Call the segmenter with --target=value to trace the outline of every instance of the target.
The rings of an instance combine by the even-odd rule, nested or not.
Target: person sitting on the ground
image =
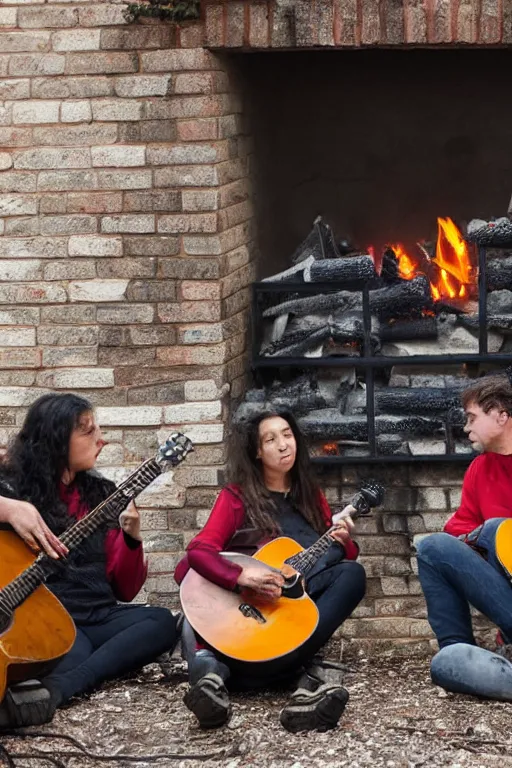
[[[133,502],[120,515],[118,527],[110,530],[99,529],[70,554],[56,573],[47,580],[46,585],[58,598],[76,623],[76,638],[71,650],[38,680],[9,686],[0,708],[0,727],[15,727],[40,724],[51,720],[56,709],[73,697],[96,688],[104,681],[138,669],[175,645],[177,641],[176,618],[166,608],[121,604],[117,601],[130,602],[137,594],[146,580],[147,569],[140,532],[139,514]],[[115,490],[115,485],[97,473],[90,473],[105,443],[89,402],[73,394],[49,394],[41,397],[30,407],[23,426],[0,465],[0,522],[9,524],[33,551],[43,550],[53,558],[65,558],[69,553],[57,537],[71,525],[98,505]]]
[[[447,522],[443,533],[435,533],[421,540],[417,551],[420,582],[426,599],[429,622],[437,638],[440,650],[432,659],[431,674],[434,683],[450,691],[497,699],[512,700],[512,664],[503,656],[504,644],[512,643],[512,596],[511,575],[505,572],[496,555],[495,548],[496,531],[503,521],[512,517],[512,385],[505,375],[493,375],[482,378],[463,392],[462,401],[467,419],[465,429],[474,448],[485,453],[473,460],[464,477],[460,507]],[[502,644],[499,655],[476,645],[471,622],[470,606],[475,607],[499,628],[497,638]]]
[[[288,412],[265,412],[234,431],[229,457],[231,483],[222,490],[202,531],[188,544],[186,557],[176,566],[175,579],[180,584],[190,568],[226,590],[250,589],[259,595],[271,600],[279,598],[284,581],[280,573],[239,565],[225,560],[218,554],[225,549],[252,554],[265,543],[280,535],[290,536],[306,549],[332,526],[332,515],[326,499],[314,481],[306,445],[293,417]],[[221,655],[206,647],[185,620],[181,642],[188,662],[190,688],[185,697],[186,706],[196,715],[202,727],[216,727],[228,722],[231,709],[226,685],[248,689],[269,685],[278,678],[297,679],[314,656],[361,601],[365,592],[365,571],[359,563],[354,562],[358,554],[358,546],[349,538],[353,522],[348,518],[339,520],[331,534],[333,542],[327,553],[320,559],[307,579],[307,591],[318,607],[319,621],[317,628],[299,651],[272,662],[255,663],[239,662]],[[281,724],[288,730],[326,730],[336,726],[348,699],[348,693],[341,684],[341,675],[333,682],[335,671],[327,662],[318,664],[300,679],[298,689],[280,715]]]

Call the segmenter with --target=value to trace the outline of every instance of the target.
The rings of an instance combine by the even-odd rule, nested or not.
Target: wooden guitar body
[[[18,679],[27,679],[35,669],[43,663],[58,659],[70,650],[75,639],[76,632],[74,622],[60,602],[44,585],[40,585],[12,614],[12,622],[5,628],[0,627],[0,701],[2,701],[8,684]],[[14,580],[17,576],[34,562],[36,558],[13,531],[0,530],[0,590]]]
[[[301,646],[313,633],[318,623],[319,616],[317,606],[301,588],[295,597],[284,596],[273,602],[263,600],[248,590],[238,594],[217,586],[190,569],[183,580],[180,589],[180,597],[185,615],[193,628],[208,644],[226,656],[242,661],[253,662],[269,661],[286,655]],[[281,570],[285,577],[295,577],[298,573],[285,562],[288,558],[303,551],[302,547],[290,538],[280,537],[265,545],[252,557],[231,553],[220,553],[226,558],[241,565],[246,564]]]
[[[500,563],[508,575],[508,579],[512,581],[512,518],[501,522],[496,530],[495,543],[495,547],[496,555]]]

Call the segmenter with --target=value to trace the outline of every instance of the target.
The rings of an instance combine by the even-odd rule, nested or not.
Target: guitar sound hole
[[[266,619],[257,608],[247,603],[243,603],[239,605],[239,609],[246,618],[250,618],[255,619],[259,623],[266,623]]]

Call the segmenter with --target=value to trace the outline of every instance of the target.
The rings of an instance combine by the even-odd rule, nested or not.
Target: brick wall
[[[222,479],[225,457],[224,437],[231,399],[240,396],[245,384],[249,289],[256,259],[250,181],[251,138],[242,119],[241,93],[233,66],[221,51],[213,53],[203,46],[297,46],[435,41],[437,22],[420,28],[427,7],[439,16],[448,3],[379,3],[349,0],[203,3],[204,21],[176,27],[160,22],[125,24],[122,4],[105,2],[33,2],[9,0],[0,9],[0,445],[16,432],[31,401],[48,390],[74,390],[92,399],[109,443],[99,459],[104,472],[117,481],[153,451],[170,428],[182,428],[196,442],[196,450],[178,470],[157,480],[140,498],[151,570],[143,598],[174,605],[177,597],[172,572],[184,544],[206,519]],[[426,649],[430,640],[411,549],[411,537],[440,527],[457,502],[462,470],[400,467],[382,474],[389,491],[383,510],[359,524],[362,557],[369,574],[369,595],[343,630],[348,641]],[[452,39],[487,41],[496,4],[459,1],[450,12]],[[351,468],[338,475],[323,480],[331,501],[348,500],[359,479]],[[508,39],[506,19],[498,22],[500,40]]]

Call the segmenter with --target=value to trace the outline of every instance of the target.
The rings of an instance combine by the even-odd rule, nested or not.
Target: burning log
[[[391,324],[381,327],[379,334],[380,338],[383,342],[398,340],[407,340],[436,339],[438,336],[437,322],[435,317],[424,317],[416,320],[400,320]]]
[[[399,260],[392,248],[387,247],[383,253],[380,277],[383,283],[387,284],[400,282],[402,279],[400,275]]]
[[[512,288],[512,257],[502,259],[495,259],[487,263],[486,269],[486,273],[488,288],[491,291],[508,288]]]
[[[305,268],[304,273],[304,278],[305,282],[318,282],[327,281],[348,282],[358,280],[368,280],[374,278],[376,275],[374,264],[370,255],[362,255],[346,258],[332,259],[328,259],[320,261],[314,261]]]
[[[357,308],[361,309],[361,298],[357,292],[341,291],[330,294],[319,294],[298,298],[291,299],[274,306],[265,309],[262,314],[263,318],[270,318],[278,316],[282,314],[292,313],[297,316],[301,316],[318,313],[328,313],[336,309],[341,309],[345,310]]]
[[[370,303],[371,311],[376,313],[382,319],[401,316],[409,316],[420,313],[424,310],[434,308],[428,279],[424,275],[420,275],[411,280],[370,291]]]
[[[330,408],[310,412],[299,420],[301,428],[307,436],[314,439],[328,440],[347,440],[368,441],[368,425],[366,416],[348,416],[341,414],[339,410]],[[438,418],[429,418],[421,416],[406,416],[382,415],[375,418],[376,434],[397,434],[415,436],[434,436],[443,429],[443,421]]]
[[[460,404],[460,390],[445,388],[413,388],[399,387],[380,390],[375,393],[375,400],[376,410],[381,413],[413,414],[432,413],[441,413]]]
[[[486,319],[486,327],[489,329],[508,331],[512,329],[512,315],[488,315]],[[479,315],[459,315],[459,321],[462,326],[470,330],[477,330],[479,327]]]
[[[467,239],[480,245],[485,246],[512,246],[512,221],[506,217],[500,217],[493,221],[488,222],[478,219],[474,219],[469,222],[467,229]]]

